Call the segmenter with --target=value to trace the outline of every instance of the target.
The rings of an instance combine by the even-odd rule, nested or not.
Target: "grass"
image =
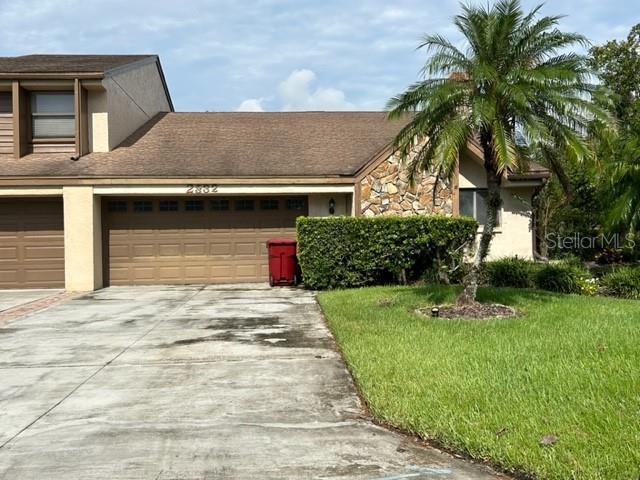
[[[457,290],[452,287],[377,287],[321,293],[319,299],[329,323],[366,402],[376,418],[449,449],[489,463],[505,471],[541,479],[640,479],[640,302],[605,298],[549,294],[531,290],[485,289],[480,291],[480,300],[512,305],[524,314],[517,319],[474,321],[423,318],[413,313],[416,308],[454,301]],[[547,435],[555,435],[559,440],[552,446],[540,446],[540,440]]]

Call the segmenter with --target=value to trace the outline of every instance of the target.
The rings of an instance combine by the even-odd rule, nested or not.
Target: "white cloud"
[[[241,102],[236,111],[241,112],[263,112],[265,111],[262,105],[262,99],[250,98],[252,99],[247,99]]]
[[[346,110],[352,110],[355,108],[353,104],[347,101],[343,91],[335,88],[318,87],[314,90],[312,85],[317,79],[316,74],[312,71],[308,69],[302,69],[300,70],[295,70],[279,85],[278,90],[282,104],[282,111],[289,111],[321,110],[325,111]]]

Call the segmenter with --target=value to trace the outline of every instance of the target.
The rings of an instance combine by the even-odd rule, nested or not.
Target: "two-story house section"
[[[295,238],[295,221],[298,216],[363,215],[471,215],[483,222],[485,191],[480,148],[472,144],[460,155],[458,172],[451,181],[438,181],[427,172],[413,183],[391,146],[404,121],[389,122],[384,112],[179,113],[175,112],[157,55],[34,55],[0,59],[0,288],[64,287],[72,291],[86,291],[113,285],[194,284],[267,281],[268,277],[267,239],[278,237]],[[529,171],[505,173],[503,205],[491,255],[531,257],[534,251],[531,199],[549,173],[535,164]]]
[[[92,229],[88,222],[99,221],[98,203],[95,214],[85,209],[94,203],[89,187],[81,187],[82,171],[61,172],[59,165],[72,164],[91,152],[110,152],[132,133],[159,113],[172,111],[173,107],[158,57],[154,55],[30,55],[0,58],[0,178],[5,179],[0,196],[0,288],[65,287],[65,271],[93,271],[86,263],[88,253],[99,259],[101,248],[98,239],[92,244],[87,235]],[[67,285],[77,285],[83,290],[101,285],[100,273],[96,271],[94,280],[82,277],[79,286],[72,275],[67,279]],[[64,194],[70,198],[63,203]]]

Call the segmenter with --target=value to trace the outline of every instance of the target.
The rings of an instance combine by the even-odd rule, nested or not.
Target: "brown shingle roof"
[[[402,122],[389,122],[383,112],[292,112],[284,113],[161,113],[111,153],[92,153],[74,162],[69,159],[69,155],[30,155],[20,159],[0,158],[3,167],[2,176],[145,177],[304,177],[347,176],[353,174],[389,144],[402,126]]]
[[[14,57],[0,57],[0,74],[74,74],[86,74],[90,73],[103,74],[113,69],[148,58],[156,58],[156,55],[25,55]]]
[[[33,154],[17,159],[10,155],[0,155],[1,177],[67,177],[90,178],[128,178],[132,177],[165,178],[319,177],[353,176],[390,144],[405,122],[388,120],[385,112],[289,112],[285,113],[160,113],[110,153],[91,153],[73,162],[68,154]],[[550,173],[543,167],[532,162],[528,172],[510,173],[509,180],[523,180],[547,178]]]

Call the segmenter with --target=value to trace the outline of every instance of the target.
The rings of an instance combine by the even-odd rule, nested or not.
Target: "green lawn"
[[[319,299],[329,323],[373,415],[379,419],[430,440],[444,447],[490,463],[504,470],[544,479],[640,479],[640,302],[603,298],[556,295],[533,291],[505,289],[485,289],[480,292],[481,300],[513,305],[524,314],[518,319],[475,321],[455,321],[420,317],[413,313],[415,308],[454,301],[457,290],[451,287],[381,287],[321,293]],[[546,435],[555,435],[559,439],[554,446],[540,446],[539,441]]]

